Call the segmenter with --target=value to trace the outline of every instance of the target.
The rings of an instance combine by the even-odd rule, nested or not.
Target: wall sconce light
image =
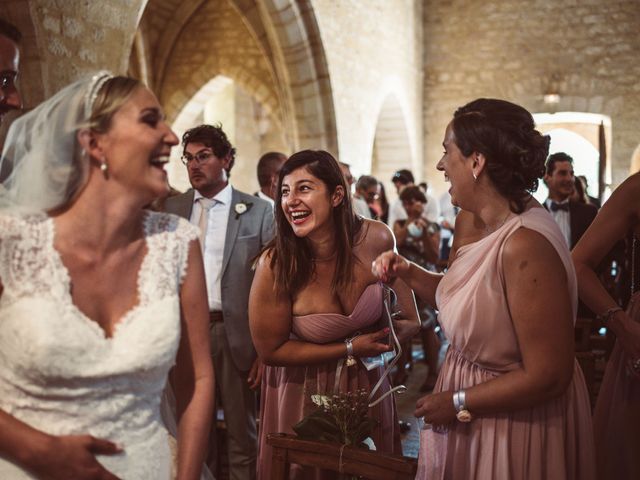
[[[544,104],[550,107],[554,107],[559,104],[561,98],[560,95],[562,80],[562,75],[557,72],[551,74],[549,78],[547,78],[546,85],[543,90],[545,92],[543,95],[543,100]]]
[[[546,93],[548,94],[544,94],[543,99],[544,104],[547,105],[557,105],[560,101],[560,95],[556,93]]]

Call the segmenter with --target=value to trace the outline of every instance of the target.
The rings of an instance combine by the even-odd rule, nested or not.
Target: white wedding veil
[[[80,190],[86,181],[88,170],[88,156],[81,151],[77,139],[78,129],[88,127],[93,103],[100,88],[112,76],[109,72],[103,71],[77,81],[64,88],[34,109],[15,120],[8,131],[0,161],[0,209],[13,209],[27,212],[32,211],[49,211],[64,205]]]

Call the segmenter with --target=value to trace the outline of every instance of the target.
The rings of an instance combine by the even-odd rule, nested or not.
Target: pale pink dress
[[[596,459],[598,467],[599,479],[633,480],[640,479],[640,379],[630,374],[628,370],[629,356],[622,348],[619,342],[616,342],[612,353],[609,359],[601,386],[594,414],[594,429],[596,444]],[[636,292],[632,297],[626,311],[632,319],[640,319],[640,292]]]
[[[467,424],[456,422],[445,428],[434,430],[426,429],[421,432],[418,479],[484,480],[489,479],[540,480],[595,479],[594,450],[589,399],[581,370],[576,361],[573,379],[565,394],[537,406],[517,411],[477,417]],[[522,366],[521,354],[507,304],[502,264],[503,247],[507,238],[522,226],[542,234],[556,249],[566,269],[574,319],[577,306],[577,283],[568,248],[557,225],[549,213],[543,208],[533,208],[511,219],[495,232],[477,242],[461,247],[454,262],[439,284],[436,294],[440,323],[450,343],[434,392],[464,389],[485,382]]]
[[[258,480],[270,480],[272,448],[266,444],[266,434],[281,432],[293,434],[292,426],[317,407],[311,401],[311,394],[333,394],[337,362],[316,365],[289,367],[266,367],[262,383],[258,464]],[[358,331],[374,325],[381,318],[383,292],[381,284],[372,284],[365,289],[350,315],[330,313],[292,317],[292,338],[320,344],[343,341]],[[379,452],[400,453],[401,449],[394,397],[391,395],[371,409],[371,415],[380,423],[371,436]],[[382,369],[367,371],[359,362],[357,366],[343,367],[339,383],[339,391],[352,391],[363,388],[369,392],[380,377]],[[290,473],[291,479],[332,478],[338,475],[328,474],[321,475],[317,470],[292,466]],[[385,381],[375,398],[390,389],[389,381]]]

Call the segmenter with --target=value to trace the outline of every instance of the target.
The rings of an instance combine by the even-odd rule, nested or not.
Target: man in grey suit
[[[166,199],[166,211],[185,217],[200,228],[210,313],[212,353],[218,393],[216,399],[222,403],[227,429],[227,439],[230,476],[232,480],[255,479],[257,442],[256,421],[256,401],[255,390],[260,384],[262,369],[251,340],[248,321],[248,299],[253,277],[252,262],[273,235],[273,213],[269,203],[254,196],[237,191],[229,183],[229,173],[234,163],[235,151],[220,126],[201,125],[186,132],[182,138],[183,150],[182,162],[186,165],[192,189],[183,194]],[[210,438],[211,447],[207,462],[212,471],[216,472],[215,421]]]

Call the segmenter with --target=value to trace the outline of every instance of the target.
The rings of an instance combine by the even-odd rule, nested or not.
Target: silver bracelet
[[[353,357],[354,353],[353,350],[353,346],[352,339],[350,338],[345,340],[345,343],[347,351],[347,357]]]
[[[458,390],[460,391],[456,391],[453,395],[453,402],[455,410],[458,412],[463,411],[461,410],[466,410],[466,400],[465,391],[463,390]]]
[[[345,362],[348,367],[356,364],[356,360],[354,355],[353,344],[354,343],[352,343],[355,338],[359,336],[359,332],[358,331],[353,337],[345,339],[344,342],[346,346],[347,354],[346,358],[346,362]]]

